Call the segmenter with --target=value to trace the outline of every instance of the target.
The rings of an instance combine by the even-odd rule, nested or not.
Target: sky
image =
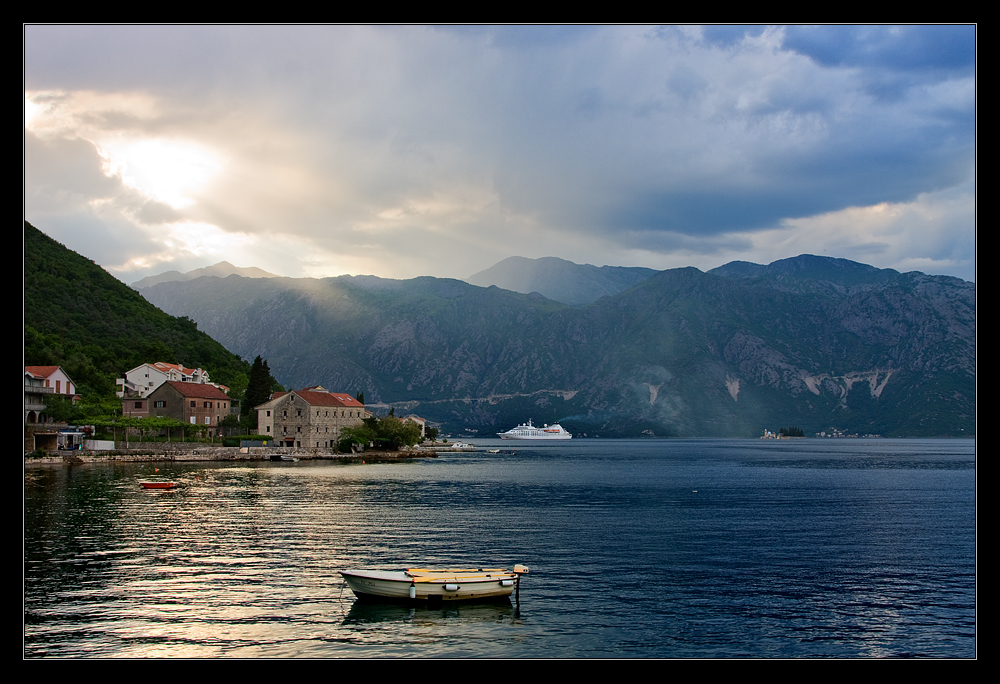
[[[223,261],[295,278],[348,275],[468,277],[508,257],[561,257],[581,264],[709,269],[736,259],[765,264],[804,253],[851,259],[880,267],[975,279],[976,32],[974,26],[24,26],[24,215],[35,227],[129,283],[170,270],[188,271]]]

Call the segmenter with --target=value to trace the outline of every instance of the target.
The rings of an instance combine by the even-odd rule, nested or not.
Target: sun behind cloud
[[[223,166],[218,155],[204,146],[191,142],[166,139],[140,139],[136,140],[114,140],[104,143],[101,147],[108,160],[108,172],[120,174],[124,183],[140,191],[154,200],[167,204],[175,209],[182,209],[194,203],[196,194]]]

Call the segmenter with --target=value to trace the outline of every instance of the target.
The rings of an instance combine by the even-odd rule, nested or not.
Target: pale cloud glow
[[[149,240],[160,248],[123,263],[109,266],[115,271],[125,274],[142,273],[152,270],[173,270],[175,262],[183,264],[187,260],[205,258],[210,264],[233,258],[251,259],[254,252],[262,248],[258,236],[226,232],[215,225],[185,221],[158,225],[155,230],[147,230]]]
[[[157,201],[162,202],[176,209],[180,209],[192,205],[198,193],[220,169],[222,165],[218,158],[203,147],[193,143],[155,139],[139,140],[118,140],[105,142],[101,147],[101,151],[108,160],[107,175],[120,175],[123,182]]]
[[[146,94],[133,92],[113,92],[105,93],[88,90],[33,90],[28,89],[25,94],[26,129],[44,136],[76,135],[89,139],[116,134],[155,119],[159,108],[158,100]]]
[[[807,253],[866,261],[878,261],[881,267],[893,268],[902,272],[917,270],[929,273],[974,272],[974,234],[962,228],[974,223],[975,198],[973,188],[968,186],[945,192],[921,194],[915,202],[885,203],[863,207],[854,207],[810,217],[784,220],[780,228],[753,234],[751,247],[730,254],[732,258],[767,263],[776,259],[775,254]],[[919,253],[936,256],[914,256],[915,251]]]
[[[645,27],[506,27],[28,26],[25,30],[25,219],[129,281],[170,268],[190,270],[223,260],[293,277],[365,273],[401,278],[428,275],[463,278],[509,256],[556,256],[583,263],[710,269],[734,258],[764,263],[806,252],[898,268],[975,278],[975,27]]]

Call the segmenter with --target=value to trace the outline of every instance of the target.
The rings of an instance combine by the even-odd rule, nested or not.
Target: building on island
[[[363,404],[347,393],[328,391],[321,387],[311,387],[306,389],[273,393],[269,401],[256,407],[258,415],[258,434],[272,437],[280,444],[284,446],[323,448],[334,448],[338,442],[341,429],[360,425],[365,416],[365,409]]]

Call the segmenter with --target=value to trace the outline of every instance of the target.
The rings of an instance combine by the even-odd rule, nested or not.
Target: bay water
[[[26,467],[24,488],[24,657],[315,657],[694,658],[893,657],[971,658],[976,656],[976,469],[974,440],[807,439],[803,440],[574,440],[560,444],[474,440],[482,450],[388,464],[344,464],[333,461],[124,464]],[[337,571],[346,568],[511,567],[515,562],[530,566],[517,603],[422,606],[359,604]],[[137,483],[152,476],[180,482],[174,491],[145,491]],[[516,453],[486,454],[496,447]]]

